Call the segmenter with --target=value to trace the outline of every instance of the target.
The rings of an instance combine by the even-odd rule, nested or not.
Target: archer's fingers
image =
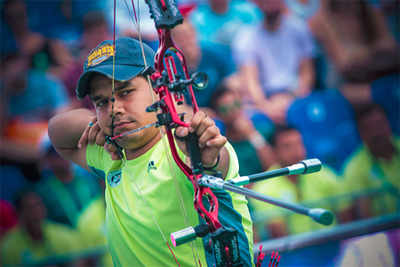
[[[93,125],[96,121],[96,118],[95,118],[91,120],[84,130],[79,140],[77,145],[79,149],[86,145],[87,145],[88,141],[88,137],[91,126],[89,125]]]
[[[220,149],[226,144],[227,140],[227,138],[221,135],[219,135],[212,139],[207,141],[206,144],[207,147],[214,147]]]
[[[96,138],[95,143],[100,146],[104,146],[104,145],[106,142],[105,135],[103,131],[101,129],[100,132],[97,134]]]
[[[196,134],[200,137],[201,136],[210,128],[216,127],[213,119],[207,116],[200,122],[200,123],[196,130]]]
[[[175,133],[176,136],[182,138],[188,135],[189,131],[190,130],[186,127],[180,126],[176,128]]]
[[[197,131],[201,123],[207,116],[203,111],[198,111],[198,112],[194,114],[190,123],[189,131],[193,133],[194,132],[198,133],[197,132]]]
[[[118,151],[117,150],[117,148],[111,143],[105,143],[104,146],[105,150],[111,153],[114,152]]]
[[[104,148],[111,156],[112,160],[117,160],[121,158],[118,155],[117,149],[115,145],[106,142],[103,147],[104,147]]]
[[[89,131],[88,138],[88,143],[90,144],[94,144],[98,135],[99,134],[101,130],[99,125],[97,124],[99,123],[95,123],[91,128]]]
[[[215,126],[211,126],[205,129],[199,137],[199,146],[202,148],[210,145],[207,145],[207,142],[212,140],[219,136],[220,136],[220,132],[218,128],[214,125]]]

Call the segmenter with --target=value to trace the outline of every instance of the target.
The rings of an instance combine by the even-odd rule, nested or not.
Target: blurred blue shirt
[[[302,136],[308,157],[316,157],[320,159],[324,165],[326,164],[333,168],[336,172],[341,173],[343,164],[348,156],[357,148],[361,141],[354,119],[354,114],[351,106],[338,90],[329,89],[321,91],[314,91],[307,97],[295,100],[288,109],[287,118],[288,124],[299,130]]]
[[[382,106],[389,120],[392,130],[396,135],[400,136],[400,74],[392,74],[394,75],[389,75],[382,78],[378,79],[371,84],[371,88],[372,98],[374,102]]]
[[[221,45],[208,43],[202,43],[200,47],[201,51],[201,57],[200,62],[196,70],[193,71],[199,72],[203,72],[207,74],[208,78],[208,83],[207,87],[201,90],[194,90],[197,102],[200,107],[207,107],[210,105],[210,101],[213,94],[222,81],[227,77],[232,74],[236,71],[236,67],[231,56],[229,47]]]
[[[30,71],[26,77],[27,80],[26,87],[23,91],[15,94],[10,98],[8,109],[8,116],[12,117],[21,116],[23,117],[25,121],[35,121],[50,117],[55,110],[67,105],[69,100],[68,99],[64,85],[54,76],[38,71]]]
[[[257,23],[262,20],[262,14],[251,1],[236,0],[231,0],[228,9],[225,14],[217,14],[213,11],[208,3],[199,5],[192,13],[189,18],[196,30],[200,41],[217,43],[226,45],[230,45],[234,37],[240,28],[245,25],[249,25]]]

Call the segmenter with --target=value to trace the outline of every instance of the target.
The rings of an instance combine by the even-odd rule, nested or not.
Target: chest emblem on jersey
[[[117,170],[113,171],[110,171],[107,176],[107,181],[110,186],[113,187],[117,186],[120,183],[122,176],[121,170]]]
[[[147,169],[148,174],[151,170],[157,170],[157,166],[156,168],[154,161],[150,161],[148,164]]]

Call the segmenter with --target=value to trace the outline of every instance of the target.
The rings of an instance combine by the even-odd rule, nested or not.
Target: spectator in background
[[[400,43],[400,6],[398,2],[398,0],[378,0],[379,3],[387,23],[388,27],[390,30],[395,39],[398,44]]]
[[[5,234],[17,224],[17,217],[14,209],[12,205],[8,201],[1,199],[0,200],[0,219],[1,217],[0,224],[0,241],[4,235]]]
[[[234,0],[208,0],[208,4],[199,4],[189,18],[193,25],[199,35],[199,40],[202,42],[207,42],[216,43],[230,47],[235,36],[243,25],[252,25],[260,21],[262,17],[260,13],[250,1]]]
[[[52,258],[59,256],[65,256],[71,253],[78,252],[81,247],[81,242],[79,238],[78,233],[62,225],[56,224],[46,220],[46,209],[38,195],[29,189],[20,192],[15,199],[15,206],[17,211],[19,223],[15,228],[7,233],[2,241],[1,248],[1,253],[2,263],[5,264],[24,266],[40,262],[44,263]]]
[[[340,221],[348,221],[351,217],[347,209],[348,203],[323,202],[324,198],[332,197],[339,194],[342,189],[333,172],[329,167],[324,166],[321,171],[312,174],[304,175],[294,175],[281,177],[274,179],[259,182],[254,184],[252,189],[263,194],[281,199],[285,201],[297,203],[308,203],[312,206],[317,206],[322,207],[337,211],[339,216]],[[265,204],[256,200],[250,199],[250,203],[254,209],[254,213],[259,217],[263,214],[271,214],[265,221],[267,225],[264,225],[271,238],[281,237],[290,234],[294,234],[319,229],[324,227],[303,215],[292,213],[287,213],[279,207]],[[297,163],[305,158],[305,150],[300,133],[296,129],[284,126],[276,128],[275,133],[271,141],[278,164],[271,166],[271,170]]]
[[[41,144],[42,156],[42,175],[41,180],[35,186],[36,191],[39,193],[48,210],[48,218],[56,222],[68,225],[75,228],[79,217],[81,213],[93,200],[99,196],[100,191],[95,177],[85,170],[60,157],[51,144],[47,134],[43,139]]]
[[[41,139],[47,132],[47,125],[48,119],[58,111],[67,108],[68,100],[63,86],[54,76],[35,70],[29,69],[29,58],[23,56],[11,55],[3,62],[1,69],[1,75],[2,95],[1,99],[2,103],[0,110],[1,128],[1,139],[0,156],[2,165],[11,165],[22,170],[24,175],[31,180],[38,180],[40,176],[37,170],[37,165],[39,157],[39,153],[38,146]],[[6,173],[2,173],[5,179],[11,179]]]
[[[72,55],[75,57],[74,64],[70,64],[63,78],[63,82],[67,89],[69,97],[71,101],[71,105],[75,108],[83,107],[91,109],[93,108],[88,98],[83,101],[78,101],[75,93],[76,85],[81,74],[86,57],[90,52],[93,49],[103,40],[112,39],[109,25],[104,14],[99,11],[94,11],[92,12],[88,12],[83,18],[83,30],[81,38],[76,46],[71,46]]]
[[[355,1],[329,0],[327,1],[321,1],[321,7],[319,11],[310,21],[310,26],[315,37],[319,41],[336,68],[343,78],[346,83],[351,83],[370,82],[376,78],[372,74],[399,64],[399,55],[398,48],[395,41],[386,24],[385,19],[380,9],[371,5],[368,0]],[[380,60],[383,56],[385,60]]]
[[[352,106],[341,93],[339,90],[330,89],[324,90],[313,89],[312,93],[304,98],[297,99],[289,106],[287,114],[287,123],[295,128],[301,133],[306,151],[307,157],[311,158],[315,157],[320,159],[322,162],[335,170],[337,174],[342,175],[344,162],[357,148],[361,142],[354,118],[354,114]]]
[[[272,135],[274,127],[271,121],[265,115],[258,111],[254,110],[245,109],[240,98],[237,91],[230,90],[222,85],[213,95],[212,107],[215,111],[217,116],[221,119],[224,124],[225,130],[225,135],[236,151],[238,158],[240,167],[239,172],[242,176],[261,172],[266,170],[276,163],[273,151],[266,140]]]
[[[116,1],[116,14],[115,23],[117,33],[121,36],[125,36],[132,37],[138,39],[139,34],[138,29],[137,23],[140,23],[140,34],[142,35],[143,41],[155,50],[157,49],[158,43],[158,38],[157,31],[154,24],[154,20],[150,17],[150,13],[149,8],[145,1],[146,0],[138,0],[134,1]],[[114,0],[105,0],[106,4],[106,15],[109,26],[114,24]],[[134,13],[132,3],[135,5],[136,14]],[[138,21],[136,22],[135,15]]]
[[[387,116],[392,129],[392,131],[395,135],[400,136],[400,77],[399,70],[395,73],[384,76],[372,82],[370,86],[371,94],[371,101],[380,105],[384,110]]]
[[[199,106],[202,107],[210,107],[211,96],[216,90],[218,85],[222,83],[227,85],[229,87],[237,87],[238,78],[235,74],[235,66],[232,57],[224,47],[216,44],[203,44],[198,42],[196,32],[190,22],[186,20],[183,23],[177,26],[172,30],[173,38],[176,44],[183,52],[188,68],[189,73],[198,72],[205,72],[208,77],[208,86],[202,90],[195,90],[196,99]]]
[[[392,132],[386,116],[382,108],[374,103],[360,108],[356,111],[356,117],[359,133],[364,144],[350,157],[345,166],[344,173],[348,191],[352,192],[360,190],[377,189],[382,189],[381,194],[375,194],[368,199],[363,198],[358,201],[359,216],[364,217],[374,216],[399,211],[400,207],[397,202],[400,196],[400,181],[399,177],[400,169],[400,140],[398,136],[394,136]]]
[[[102,193],[87,206],[81,213],[78,219],[77,223],[77,227],[83,240],[88,248],[96,249],[103,248],[103,254],[100,260],[100,266],[105,267],[113,266],[112,258],[110,254],[106,248],[106,232],[105,227],[106,211],[106,206],[104,194],[105,187],[105,183],[104,179],[99,179],[99,182],[102,189]]]
[[[313,43],[311,35],[306,24],[302,21],[285,13],[285,6],[283,0],[255,0],[256,3],[264,14],[264,20],[262,24],[242,32],[238,36],[235,42],[235,50],[234,54],[243,79],[247,84],[247,88],[250,99],[260,109],[270,117],[275,123],[285,123],[285,118],[286,110],[288,106],[295,97],[308,95],[313,85],[314,77],[314,71],[312,61],[312,55]]]
[[[340,267],[357,266],[398,266],[398,262],[399,254],[396,254],[395,249],[396,244],[391,244],[390,236],[390,232],[379,232],[350,239],[345,242],[344,251],[343,251],[338,264],[336,266]],[[400,240],[398,237],[397,239],[397,245]],[[399,232],[398,228],[396,232]]]
[[[30,59],[30,67],[37,70],[50,72],[57,77],[62,77],[66,67],[72,62],[72,58],[65,46],[61,41],[48,39],[39,33],[31,31],[28,21],[27,8],[25,2],[22,0],[8,0],[3,3],[3,7],[2,11],[3,15],[2,36],[2,41],[4,45],[2,49],[2,57],[8,54],[17,53]]]

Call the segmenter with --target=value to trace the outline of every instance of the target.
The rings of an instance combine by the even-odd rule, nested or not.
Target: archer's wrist
[[[218,155],[214,162],[214,164],[209,166],[203,165],[203,168],[207,171],[211,171],[215,170],[218,166],[220,161],[220,153],[218,153]]]
[[[203,166],[204,170],[211,173],[211,175],[216,175],[224,179],[226,176],[228,172],[229,166],[229,153],[225,146],[219,152],[219,160],[218,162],[212,170],[204,168],[208,166]],[[207,167],[213,167],[211,165]],[[217,161],[213,162],[216,163],[216,162]]]

